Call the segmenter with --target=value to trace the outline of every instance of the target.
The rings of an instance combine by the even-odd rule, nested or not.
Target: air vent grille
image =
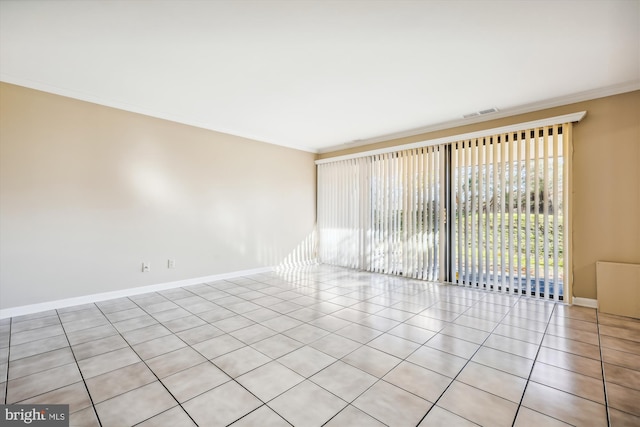
[[[499,111],[497,108],[491,108],[483,110],[464,115],[463,118],[469,118],[488,114],[495,113]]]

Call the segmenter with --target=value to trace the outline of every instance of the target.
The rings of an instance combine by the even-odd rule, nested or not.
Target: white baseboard
[[[573,297],[572,301],[573,305],[581,306],[586,307],[598,309],[598,303],[597,299],[584,298],[580,297]]]
[[[67,307],[102,301],[112,299],[171,289],[214,281],[274,271],[277,267],[264,267],[262,268],[238,271],[182,280],[120,290],[100,293],[34,304],[3,309],[0,309],[0,319],[18,316]]]

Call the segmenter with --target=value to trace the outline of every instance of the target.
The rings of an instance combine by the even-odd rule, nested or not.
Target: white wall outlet
[[[150,272],[150,263],[147,262],[143,262],[142,265],[142,272]]]
[[[168,259],[167,267],[170,269],[174,269],[175,267],[175,259]]]

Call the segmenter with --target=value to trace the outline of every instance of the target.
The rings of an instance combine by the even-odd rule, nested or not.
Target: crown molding
[[[458,119],[439,123],[418,128],[387,134],[343,144],[338,145],[318,150],[318,154],[324,154],[386,141],[419,135],[421,134],[489,121],[547,109],[605,97],[633,91],[640,90],[640,80],[586,91],[511,108],[505,109],[498,112],[485,115]]]

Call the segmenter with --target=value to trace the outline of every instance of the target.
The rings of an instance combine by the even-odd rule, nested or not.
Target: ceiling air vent
[[[484,115],[498,112],[499,110],[496,108],[489,108],[491,109],[480,110],[482,111],[475,112],[468,114],[464,115],[463,118],[469,118]]]

